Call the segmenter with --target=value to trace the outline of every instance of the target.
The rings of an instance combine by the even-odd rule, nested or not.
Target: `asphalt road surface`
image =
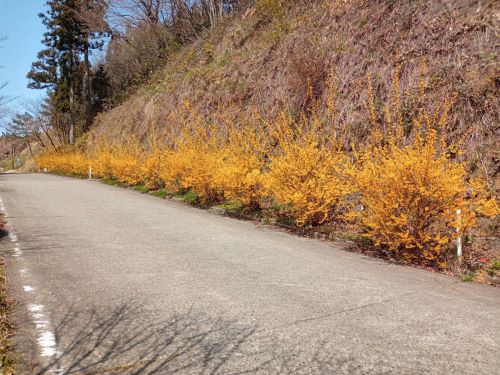
[[[91,181],[39,174],[0,174],[0,207],[7,215],[9,235],[0,240],[0,250],[6,261],[13,296],[19,301],[15,316],[18,327],[17,345],[24,358],[20,373],[51,374],[243,374],[498,374],[500,367],[500,289],[469,283],[427,271],[394,265],[336,248],[331,243],[301,238],[269,227],[219,216],[178,203]]]

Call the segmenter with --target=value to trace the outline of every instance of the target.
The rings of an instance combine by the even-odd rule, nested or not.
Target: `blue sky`
[[[4,66],[0,71],[0,82],[6,81],[10,82],[4,90],[3,94],[13,97],[19,97],[11,105],[15,111],[23,102],[39,98],[44,96],[44,90],[34,90],[26,88],[27,82],[26,75],[30,68],[31,64],[36,58],[37,52],[44,47],[41,42],[45,29],[38,17],[38,13],[43,12],[45,0],[0,0],[0,35],[5,35],[8,39],[0,43],[2,47],[0,50],[0,66]]]

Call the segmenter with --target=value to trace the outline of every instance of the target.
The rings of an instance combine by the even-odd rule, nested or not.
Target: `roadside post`
[[[457,240],[457,257],[460,261],[461,260],[462,254],[462,238],[460,233],[461,229],[461,211],[459,208],[456,212],[457,216],[457,226],[456,231],[458,235]]]

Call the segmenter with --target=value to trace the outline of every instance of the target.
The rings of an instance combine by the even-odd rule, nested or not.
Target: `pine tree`
[[[70,144],[74,143],[76,125],[80,122],[82,131],[88,130],[94,114],[91,89],[91,69],[89,58],[92,49],[101,49],[103,44],[102,39],[105,32],[105,27],[103,7],[104,2],[100,0],[47,0],[48,11],[38,15],[47,29],[43,41],[46,48],[39,52],[38,57],[27,76],[30,80],[28,87],[36,89],[46,89],[50,100],[50,104],[54,111],[58,111],[58,118],[67,119],[58,123],[63,128],[57,131],[67,135],[67,140]],[[101,22],[98,27],[96,20],[100,18]],[[89,13],[93,15],[93,19],[89,17]]]

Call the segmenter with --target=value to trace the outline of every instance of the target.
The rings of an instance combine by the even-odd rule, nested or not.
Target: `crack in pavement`
[[[393,301],[397,299],[416,294],[418,292],[416,291],[401,294],[390,298],[375,302],[351,308],[339,310],[334,312],[322,315],[315,316],[308,318],[299,319],[286,324],[280,325],[263,330],[256,331],[259,332],[266,332],[288,327],[291,326],[309,322],[328,318],[332,316],[338,315],[343,313],[361,310],[365,308],[374,306],[382,304]]]

